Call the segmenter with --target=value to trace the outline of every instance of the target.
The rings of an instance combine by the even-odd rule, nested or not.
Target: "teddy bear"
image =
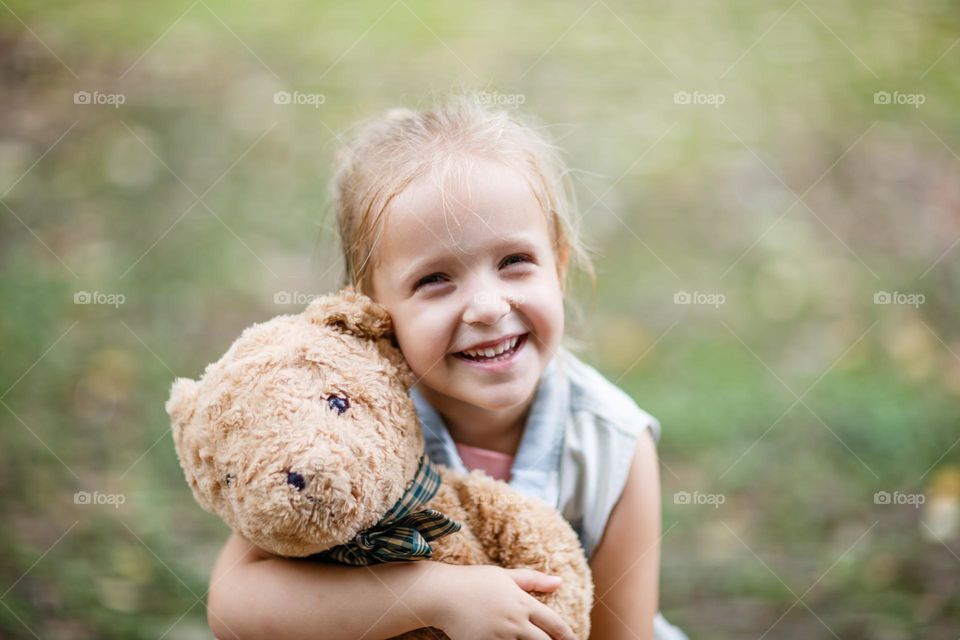
[[[579,638],[588,639],[593,588],[589,567],[576,533],[554,508],[538,499],[527,497],[478,470],[465,475],[432,463],[425,454],[423,433],[408,389],[416,382],[395,340],[388,312],[368,297],[350,288],[314,299],[301,314],[283,315],[247,328],[219,360],[207,366],[199,380],[176,378],[165,406],[170,419],[176,453],[192,493],[202,508],[216,515],[247,541],[275,555],[356,565],[425,559],[454,564],[491,564],[509,568],[530,568],[563,578],[562,587],[549,594],[532,594],[560,614]],[[423,628],[398,636],[406,639],[446,637],[441,631]]]

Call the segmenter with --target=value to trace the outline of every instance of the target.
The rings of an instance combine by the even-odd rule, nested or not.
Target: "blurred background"
[[[0,636],[7,638],[209,638],[203,596],[226,527],[196,506],[179,469],[162,405],[174,376],[196,377],[248,324],[302,308],[311,296],[338,288],[341,271],[326,192],[332,155],[349,124],[395,105],[418,106],[453,89],[475,89],[490,103],[536,115],[547,124],[574,171],[584,231],[599,270],[596,292],[582,280],[571,299],[583,314],[570,331],[587,345],[582,355],[662,421],[663,522],[661,608],[694,638],[956,638],[960,633],[960,168],[960,4],[947,1],[797,1],[433,3],[411,0],[341,3],[294,0],[272,3],[209,0],[106,2],[0,0],[0,340],[0,488]]]

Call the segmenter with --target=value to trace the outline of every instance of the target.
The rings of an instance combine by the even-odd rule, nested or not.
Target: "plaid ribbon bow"
[[[333,547],[316,555],[321,559],[358,566],[382,562],[428,558],[432,555],[430,541],[460,530],[460,523],[433,509],[414,510],[426,503],[435,496],[439,489],[441,478],[436,468],[425,454],[421,458],[417,471],[411,483],[398,501],[377,524],[359,533],[351,542]]]

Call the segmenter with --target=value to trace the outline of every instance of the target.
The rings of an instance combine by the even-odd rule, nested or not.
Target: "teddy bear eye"
[[[331,394],[327,399],[327,403],[330,408],[336,411],[341,416],[350,406],[349,399],[345,396],[335,395],[337,394]]]
[[[287,471],[287,484],[292,486],[299,491],[302,491],[306,485],[306,482],[302,474],[292,471]]]

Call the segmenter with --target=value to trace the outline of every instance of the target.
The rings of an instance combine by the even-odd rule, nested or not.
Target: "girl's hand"
[[[459,566],[443,564],[440,570],[441,588],[437,591],[445,595],[439,605],[435,626],[441,629],[453,640],[577,640],[570,628],[556,612],[533,597],[528,592],[552,592],[561,585],[561,579],[530,569],[509,569],[488,565]]]

